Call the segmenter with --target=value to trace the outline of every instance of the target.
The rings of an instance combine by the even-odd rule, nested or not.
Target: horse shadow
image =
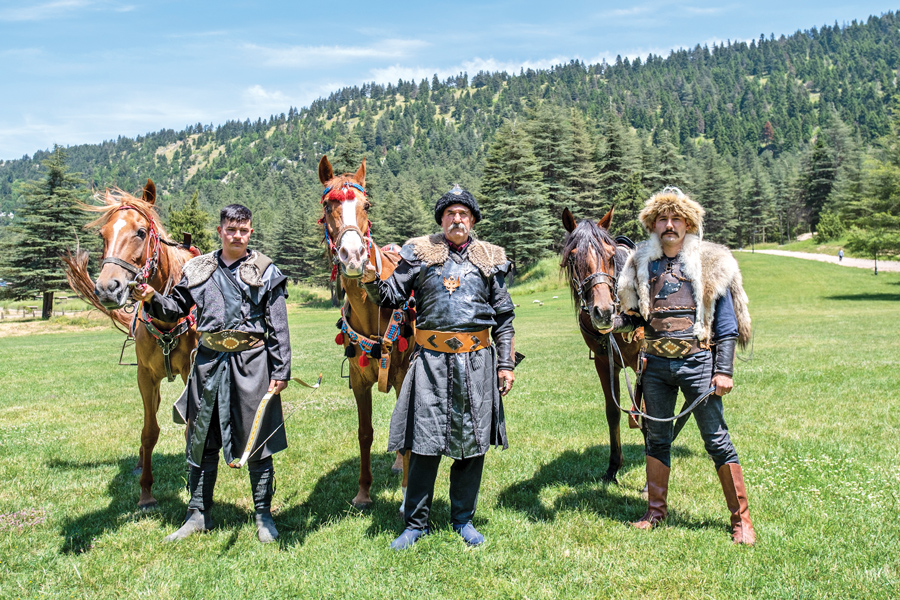
[[[587,510],[609,519],[621,521],[635,520],[646,512],[646,500],[641,500],[639,488],[634,489],[630,498],[627,490],[616,484],[602,481],[608,460],[608,446],[596,445],[582,451],[567,450],[552,461],[542,465],[531,478],[510,485],[499,494],[497,502],[499,506],[520,511],[534,522],[555,520],[558,514],[565,511]],[[622,475],[636,469],[643,471],[644,461],[644,444],[623,444],[624,463],[618,472]],[[565,493],[558,494],[550,506],[540,499],[544,489],[566,487]],[[686,447],[672,446],[672,458],[693,456],[693,452]]]
[[[402,476],[391,471],[395,453],[373,453],[371,459],[373,478],[370,492],[373,502],[368,509],[356,509],[350,502],[358,487],[359,457],[349,458],[341,462],[319,478],[309,496],[302,502],[296,502],[297,491],[289,492],[281,501],[283,508],[274,515],[280,534],[278,542],[283,549],[304,544],[309,536],[326,527],[332,526],[344,519],[365,518],[371,521],[366,533],[366,537],[373,538],[385,532],[399,533],[404,526],[399,514],[400,501],[389,498],[397,492],[398,498]],[[435,499],[432,510],[439,513],[447,512],[442,505],[442,501]]]
[[[826,299],[842,301],[886,301],[893,302],[900,301],[900,293],[861,293],[859,294],[850,294],[826,296]],[[900,285],[900,281],[896,284]]]
[[[111,500],[106,508],[92,511],[64,521],[61,527],[61,533],[64,540],[59,552],[63,554],[85,553],[92,549],[94,540],[108,532],[117,530],[128,522],[136,522],[147,518],[160,519],[166,524],[177,527],[183,522],[186,505],[179,495],[184,488],[186,479],[184,453],[172,454],[155,453],[153,457],[154,481],[153,492],[158,502],[157,508],[142,510],[136,506],[139,487],[138,480],[133,473],[135,460],[133,456],[107,461],[75,461],[52,459],[46,464],[50,469],[58,471],[84,471],[117,464],[118,472],[106,486]]]

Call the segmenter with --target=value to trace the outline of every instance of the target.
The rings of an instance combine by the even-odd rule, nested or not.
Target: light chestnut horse
[[[335,175],[327,157],[323,155],[318,168],[319,179],[325,187],[322,200],[324,214],[320,222],[324,227],[326,242],[346,295],[342,313],[342,330],[336,341],[344,346],[350,367],[350,384],[357,404],[360,457],[359,490],[352,502],[358,508],[369,507],[372,502],[370,490],[373,479],[371,468],[371,448],[374,436],[372,421],[372,388],[377,384],[383,393],[392,387],[398,395],[408,369],[413,347],[413,323],[408,311],[401,311],[404,315],[389,309],[381,309],[369,298],[363,286],[358,283],[367,262],[381,268],[381,277],[386,278],[393,272],[400,258],[397,253],[379,249],[372,241],[367,213],[370,205],[365,192],[365,159],[355,174]],[[404,498],[407,484],[408,454],[404,457],[399,452],[393,467],[396,472],[402,465]],[[399,325],[393,332],[394,340],[390,334],[392,323]],[[388,368],[384,369],[382,360],[386,355]],[[372,349],[371,342],[378,344]]]
[[[96,198],[104,203],[99,206],[83,206],[85,210],[101,214],[89,227],[97,227],[103,240],[103,260],[96,282],[92,281],[87,271],[88,254],[80,250],[64,259],[69,284],[78,295],[109,316],[117,327],[134,336],[137,361],[138,386],[142,397],[144,415],[139,454],[134,474],[140,474],[140,495],[138,506],[145,510],[156,505],[151,489],[154,482],[151,457],[160,432],[157,416],[160,403],[160,383],[163,378],[179,375],[186,382],[191,364],[191,353],[197,346],[199,335],[190,319],[176,324],[158,321],[141,314],[140,305],[131,305],[129,282],[145,282],[166,293],[180,280],[183,265],[197,253],[169,241],[155,210],[156,188],[149,178],[140,199],[115,188]],[[136,310],[133,315],[122,309],[127,306]],[[168,350],[168,366],[164,350],[166,345]]]
[[[572,296],[578,308],[577,318],[582,335],[593,356],[594,366],[600,379],[605,399],[605,409],[610,437],[610,453],[608,469],[601,480],[616,483],[616,476],[624,461],[620,432],[621,412],[618,407],[620,395],[619,373],[626,366],[637,372],[640,347],[643,339],[643,329],[638,330],[632,335],[613,334],[622,356],[615,356],[611,365],[608,352],[609,334],[603,332],[610,329],[617,308],[616,277],[631,250],[617,243],[608,232],[613,216],[612,208],[597,224],[590,220],[577,221],[567,207],[562,214],[563,225],[568,233],[563,244],[561,267],[569,279]]]

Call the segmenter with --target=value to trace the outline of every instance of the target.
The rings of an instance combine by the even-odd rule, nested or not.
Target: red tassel
[[[408,347],[408,343],[406,339],[407,338],[401,337],[398,340],[398,347],[401,353],[405,352],[406,351]]]
[[[360,357],[358,361],[359,367],[363,368],[367,367],[369,365],[369,361],[368,357],[364,352]]]
[[[344,342],[344,339],[343,332],[341,332],[336,335],[335,342],[337,345],[342,346]]]
[[[332,270],[331,277],[331,281],[335,281],[337,276],[337,265],[334,265]]]

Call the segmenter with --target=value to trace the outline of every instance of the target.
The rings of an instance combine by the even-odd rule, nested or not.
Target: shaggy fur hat
[[[698,203],[682,192],[679,188],[670,186],[651,196],[638,216],[648,232],[653,232],[658,215],[669,212],[685,219],[687,226],[687,233],[695,234],[702,238],[704,210]]]
[[[481,213],[477,201],[471,193],[463,189],[457,184],[437,201],[435,208],[435,220],[439,226],[441,223],[444,211],[450,206],[456,204],[460,204],[467,207],[471,211],[474,218],[474,224],[481,220]]]

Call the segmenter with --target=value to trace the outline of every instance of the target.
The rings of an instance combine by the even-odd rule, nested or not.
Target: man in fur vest
[[[429,531],[429,514],[441,455],[455,459],[450,472],[450,514],[452,527],[469,545],[477,546],[485,540],[472,524],[481,480],[485,453],[491,445],[508,446],[501,397],[510,391],[514,380],[513,320],[515,311],[505,284],[510,265],[502,248],[472,238],[472,227],[482,218],[477,201],[470,193],[457,186],[437,201],[434,218],[444,232],[410,240],[402,247],[400,264],[390,277],[382,281],[371,264],[362,278],[367,291],[380,306],[399,307],[414,293],[417,312],[417,347],[391,419],[388,450],[411,451],[408,484],[405,500],[405,530],[390,546],[398,551],[409,547]]]
[[[707,451],[713,459],[730,512],[733,542],[752,545],[756,540],[749,514],[743,474],[724,419],[722,397],[731,391],[736,343],[746,345],[750,336],[750,316],[737,262],[725,246],[702,241],[704,209],[677,188],[668,187],[648,200],[639,217],[650,234],[650,239],[640,245],[627,261],[618,281],[618,292],[624,313],[617,317],[615,330],[622,331],[644,326],[646,363],[642,379],[647,415],[658,418],[670,418],[674,415],[678,390],[684,394],[686,403],[691,403],[712,387],[716,391],[692,411]],[[649,506],[645,516],[631,525],[640,529],[650,529],[666,518],[671,445],[674,437],[673,423],[646,419],[646,467]]]
[[[186,456],[190,468],[189,487],[191,496],[184,525],[167,537],[166,541],[175,541],[213,528],[211,512],[220,448],[228,465],[237,465],[251,440],[248,466],[259,540],[265,544],[279,537],[271,513],[271,502],[275,487],[272,454],[287,448],[279,394],[290,380],[291,355],[286,306],[286,278],[268,257],[247,248],[252,230],[250,209],[235,203],[222,209],[217,230],[222,242],[222,250],[194,258],[185,264],[181,281],[165,296],[147,285],[137,286],[133,295],[144,302],[144,310],[152,317],[172,323],[187,315],[196,304],[196,329],[202,333],[187,388],[175,405],[174,415],[176,422],[188,425]],[[263,407],[256,423],[263,397],[270,392],[274,395]]]

